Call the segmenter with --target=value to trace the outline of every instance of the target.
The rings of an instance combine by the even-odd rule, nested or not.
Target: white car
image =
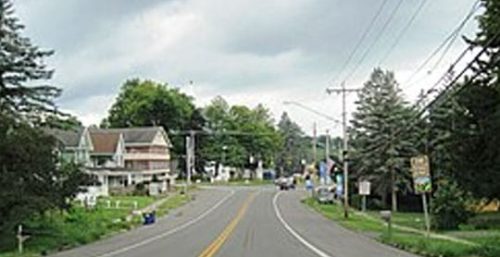
[[[279,177],[279,178],[275,180],[276,187],[277,186],[278,186],[280,190],[296,189],[295,188],[295,184],[293,183],[294,179],[291,177]]]
[[[324,186],[320,186],[316,188],[315,192],[315,196],[316,200],[320,203],[333,203],[334,199],[334,194],[330,187]]]

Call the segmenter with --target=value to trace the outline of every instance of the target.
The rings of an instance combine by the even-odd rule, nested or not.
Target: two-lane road
[[[196,192],[196,200],[174,211],[166,217],[160,219],[156,225],[143,227],[92,244],[54,255],[59,257],[80,256],[107,257],[115,256],[126,257],[139,256],[143,257],[170,256],[286,256],[295,257],[332,256],[336,257],[387,256],[396,256],[409,257],[413,255],[389,247],[347,230],[339,226],[306,208],[299,200],[305,195],[300,191],[277,192],[273,187],[228,187],[208,188]]]

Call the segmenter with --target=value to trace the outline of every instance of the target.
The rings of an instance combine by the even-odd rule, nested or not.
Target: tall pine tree
[[[353,115],[352,128],[352,139],[353,151],[352,155],[354,172],[358,178],[366,178],[372,181],[375,193],[381,197],[384,204],[388,195],[391,195],[392,210],[397,211],[397,196],[398,192],[404,193],[411,188],[411,178],[408,165],[408,157],[415,153],[412,129],[402,135],[395,136],[396,131],[407,126],[408,119],[413,116],[414,112],[403,99],[393,73],[388,71],[385,72],[378,68],[372,73],[369,81],[365,82],[357,102],[357,108]]]
[[[60,90],[52,86],[44,84],[39,81],[46,81],[52,77],[53,71],[48,69],[44,63],[44,58],[52,55],[53,51],[42,50],[37,46],[33,45],[30,39],[21,34],[24,27],[14,15],[12,3],[8,0],[0,0],[0,115],[8,115],[19,118],[27,118],[32,121],[40,121],[40,113],[55,112],[56,108],[52,100],[60,94]],[[42,85],[34,85],[40,83]]]

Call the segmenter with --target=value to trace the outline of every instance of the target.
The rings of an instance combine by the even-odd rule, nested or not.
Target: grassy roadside
[[[386,226],[376,220],[360,215],[353,214],[346,220],[343,216],[343,209],[337,205],[323,205],[318,203],[310,197],[302,202],[316,211],[317,211],[326,217],[340,224],[345,227],[366,235],[382,242],[404,250],[424,256],[463,257],[474,256],[489,257],[500,256],[500,247],[498,247],[498,240],[496,243],[488,240],[481,241],[477,241],[478,245],[476,246],[434,238],[430,239],[421,234],[404,231],[397,229],[393,229],[393,233],[391,238],[388,237]],[[396,217],[395,221],[400,220],[407,222],[412,219],[406,219],[400,215]],[[409,225],[418,228],[422,225],[416,222]],[[419,217],[414,217],[414,220],[419,221]],[[489,239],[494,240],[494,238]]]
[[[170,210],[177,208],[183,205],[192,200],[191,196],[188,194],[176,194],[172,196],[169,199],[159,206],[158,207],[156,211],[158,216],[163,216],[169,213]]]
[[[44,216],[36,217],[29,221],[26,225],[33,232],[33,236],[25,242],[25,254],[19,255],[13,250],[4,253],[0,253],[0,257],[27,257],[38,256],[48,253],[76,247],[82,245],[107,237],[114,234],[126,231],[141,225],[143,219],[139,216],[131,216],[133,219],[127,219],[134,209],[136,201],[138,209],[146,207],[159,199],[157,198],[141,196],[122,196],[118,197],[114,197],[99,199],[96,209],[90,210],[86,210],[77,203],[71,211],[62,213],[58,211],[54,211]],[[157,209],[157,215],[162,216],[166,214],[172,209],[179,207],[190,200],[190,196],[177,193],[174,193],[167,197],[164,201]],[[116,201],[120,201],[119,208],[116,208]],[[113,208],[107,208],[109,200]],[[10,245],[14,248],[15,242],[13,239]]]

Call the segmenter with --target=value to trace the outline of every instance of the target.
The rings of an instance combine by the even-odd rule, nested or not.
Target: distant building
[[[166,131],[161,127],[137,127],[135,128],[116,128],[112,129],[84,128],[68,131],[50,129],[46,131],[55,137],[60,144],[61,155],[65,160],[75,161],[84,165],[88,172],[96,176],[101,185],[97,191],[102,195],[109,195],[109,190],[132,189],[139,183],[150,183],[154,182],[159,184],[160,191],[166,191],[170,185],[174,183],[174,178],[171,174],[170,164],[171,160],[170,151],[172,145]]]

